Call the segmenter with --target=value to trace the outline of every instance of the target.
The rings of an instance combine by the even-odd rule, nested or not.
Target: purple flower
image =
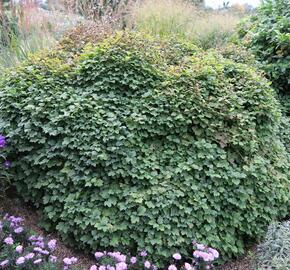
[[[45,245],[43,241],[35,241],[37,242],[32,242],[33,245],[41,248],[44,248]]]
[[[16,265],[19,265],[24,263],[25,261],[25,257],[19,257],[16,261]]]
[[[122,254],[119,252],[108,252],[108,255],[113,258],[118,262],[125,262],[126,260],[126,255]]]
[[[208,248],[208,252],[209,252],[215,257],[213,258],[218,258],[219,257],[219,253],[216,249],[210,248]]]
[[[150,269],[151,265],[152,264],[148,261],[145,261],[144,263],[144,267],[148,269]]]
[[[25,259],[29,260],[30,259],[34,258],[35,254],[33,253],[28,253],[25,257]]]
[[[57,257],[52,255],[49,257],[49,261],[53,263],[57,262]]]
[[[116,264],[116,270],[127,270],[127,264],[124,262],[120,262]]]
[[[17,246],[15,250],[16,250],[17,253],[22,253],[23,251],[23,247],[24,246],[20,245],[18,246]]]
[[[38,247],[36,247],[32,250],[39,253],[42,253],[43,249],[42,251],[42,248]]]
[[[10,236],[4,239],[4,243],[8,245],[13,245],[14,241],[12,237]]]
[[[99,259],[103,257],[104,255],[104,253],[102,252],[95,252],[95,254],[94,254],[96,259],[98,260]]]
[[[0,231],[2,231],[3,225],[3,224],[0,220]]]
[[[174,265],[170,265],[168,268],[168,270],[177,270],[176,266]]]
[[[24,228],[23,227],[19,227],[17,228],[13,231],[17,234],[21,234],[19,233],[23,232]]]
[[[130,264],[135,264],[137,262],[137,258],[135,257],[131,257],[130,262],[132,263]]]
[[[181,260],[181,255],[179,253],[175,253],[175,255],[174,253],[172,257],[176,260]]]
[[[141,258],[142,257],[146,257],[147,255],[147,251],[146,250],[142,250],[140,253]]]
[[[33,235],[29,237],[28,240],[31,241],[37,241],[37,237]]]
[[[0,148],[4,148],[6,145],[6,137],[0,134]]]
[[[94,265],[90,267],[90,270],[97,270],[97,266],[95,265]]]
[[[48,245],[49,249],[53,251],[56,247],[56,245],[57,241],[54,239],[52,241],[51,239],[48,243]]]
[[[214,258],[213,254],[201,251],[197,251],[199,250],[195,251],[194,250],[193,256],[196,258],[200,258],[204,260],[205,262],[209,262],[214,260]]]
[[[99,265],[99,270],[106,270],[106,266],[102,265],[100,267]]]
[[[7,260],[2,261],[0,264],[1,267],[4,267],[8,265],[9,264],[9,260],[5,259]]]
[[[44,255],[49,255],[51,253],[47,250],[42,250],[40,253]]]
[[[69,265],[73,264],[77,262],[77,258],[73,257],[69,258],[64,258],[63,260],[64,264]]]
[[[45,250],[39,247],[36,247],[32,250],[34,251],[44,255],[48,255],[49,253],[49,251],[47,250]]]
[[[119,254],[114,258],[119,262],[126,262],[126,255],[120,254]]]
[[[64,258],[63,260],[64,264],[69,265],[73,264],[72,263],[70,258]]]
[[[12,166],[12,162],[8,160],[7,159],[4,163],[4,167],[7,169],[8,169]]]
[[[158,270],[157,266],[153,265],[152,268],[152,270]]]
[[[185,269],[188,270],[193,270],[194,269],[189,263],[185,263],[184,266]]]
[[[6,216],[6,219],[10,221],[11,223],[10,222],[10,227],[13,228],[17,227],[22,223],[23,219],[19,217],[11,216]]]
[[[38,259],[34,261],[33,264],[38,264],[42,262],[42,259]]]

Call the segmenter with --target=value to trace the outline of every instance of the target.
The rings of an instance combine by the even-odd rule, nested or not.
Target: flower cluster
[[[213,262],[217,259],[219,258],[219,253],[217,250],[199,243],[193,241],[193,246],[194,250],[191,258],[182,257],[181,254],[177,253],[173,254],[173,260],[174,258],[173,264],[169,265],[168,270],[179,270],[177,269],[186,270],[208,270],[213,268]]]
[[[0,148],[1,150],[5,148],[7,145],[7,138],[3,135],[0,134]],[[10,168],[12,164],[11,161],[7,160],[5,156],[3,155],[5,154],[1,154],[0,157],[4,159],[4,164],[3,164],[6,169]]]
[[[29,233],[27,229],[23,226],[23,219],[19,217],[5,215],[0,224],[0,269],[15,270],[13,269],[34,270],[38,269],[63,270],[68,270],[77,269],[73,266],[79,261],[76,257],[64,258],[65,259],[58,258],[53,254],[57,246],[56,239],[48,240],[41,236]],[[147,257],[148,255],[146,250],[142,250],[136,255],[127,255],[117,251],[114,252],[100,251],[93,253],[97,263],[88,268],[90,270],[157,270],[157,267]],[[170,270],[207,270],[212,269],[213,263],[219,256],[219,252],[212,248],[193,241],[193,251],[192,256],[188,257],[177,252],[172,255],[171,262],[167,269]]]
[[[5,194],[5,190],[9,187],[9,180],[10,174],[9,176],[8,170],[11,166],[12,165],[11,161],[7,160],[6,156],[4,152],[5,149],[4,149],[7,145],[7,141],[6,137],[0,134],[0,192],[2,196]]]
[[[138,255],[134,256],[128,256],[119,252],[107,252],[105,251],[101,252],[99,251],[95,252],[96,264],[90,267],[90,270],[125,270],[138,269],[153,270],[157,270],[157,267],[153,264],[147,259],[147,252],[143,249]]]
[[[37,235],[30,235],[27,230],[23,225],[23,219],[19,217],[5,215],[3,219],[0,222],[0,269],[27,269],[31,270],[38,269],[58,269],[69,270],[71,266],[77,262],[77,258],[66,258],[62,261],[53,254],[57,246],[57,241],[54,239],[48,241],[44,237]]]

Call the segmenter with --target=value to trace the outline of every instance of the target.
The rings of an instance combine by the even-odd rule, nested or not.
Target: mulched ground
[[[78,251],[63,244],[56,234],[48,234],[43,231],[38,225],[40,221],[40,214],[32,207],[24,203],[17,198],[9,199],[11,198],[0,201],[0,212],[8,213],[12,215],[23,217],[25,219],[24,224],[33,230],[40,235],[47,237],[49,239],[57,239],[58,243],[58,246],[55,252],[55,255],[62,259],[66,257],[73,257],[73,256],[78,258],[78,262],[77,266],[85,269],[89,269],[89,266],[93,265],[95,262],[92,255],[86,255],[80,251]],[[222,266],[217,269],[220,270],[251,270],[251,265],[252,255],[255,249],[250,250],[248,255],[235,261],[229,262]]]

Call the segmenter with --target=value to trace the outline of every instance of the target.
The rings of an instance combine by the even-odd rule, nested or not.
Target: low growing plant
[[[54,270],[64,269],[69,270],[73,264],[77,262],[77,258],[66,258],[61,261],[55,256],[53,254],[57,244],[55,238],[49,241],[41,236],[31,235],[31,231],[24,226],[23,225],[23,219],[20,217],[5,215],[3,219],[0,222],[0,268],[10,270],[35,270],[37,269]]]
[[[277,222],[270,225],[264,240],[258,247],[256,256],[256,260],[255,269],[261,270],[265,269],[282,270],[290,270],[290,221],[285,221],[287,222],[277,223]]]

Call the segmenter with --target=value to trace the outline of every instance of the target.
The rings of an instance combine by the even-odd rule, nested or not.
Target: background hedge
[[[185,252],[190,249],[190,244],[193,239],[209,244],[221,251],[225,257],[242,253],[246,241],[261,234],[271,220],[285,215],[289,209],[289,164],[279,136],[280,112],[269,83],[252,68],[225,58],[213,51],[203,52],[194,47],[178,43],[160,43],[148,37],[127,33],[120,33],[99,42],[96,46],[88,46],[81,55],[66,57],[66,51],[50,52],[48,56],[35,56],[16,70],[2,76],[0,87],[0,129],[8,135],[11,146],[10,158],[14,160],[14,176],[18,191],[27,200],[42,208],[48,226],[55,227],[63,238],[82,248],[132,250],[147,249],[152,258],[160,264],[175,251]]]

